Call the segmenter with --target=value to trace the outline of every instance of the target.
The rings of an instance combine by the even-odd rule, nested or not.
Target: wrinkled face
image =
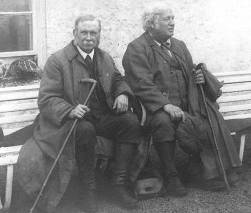
[[[167,9],[169,10],[163,10],[163,11],[155,20],[153,28],[151,33],[156,40],[160,42],[164,42],[174,35],[174,25],[175,27],[174,19],[174,15],[171,9]]]
[[[76,44],[81,48],[84,52],[89,53],[96,47],[99,45],[100,37],[100,29],[99,24],[97,20],[86,20],[84,21],[80,21],[77,26],[74,30],[73,32]]]

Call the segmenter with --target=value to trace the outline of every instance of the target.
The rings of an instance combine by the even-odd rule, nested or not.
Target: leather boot
[[[181,197],[187,195],[187,191],[186,189],[181,182],[178,176],[172,176],[174,177],[169,177],[165,183],[165,187],[167,192],[167,195],[169,195],[177,197]]]
[[[161,161],[164,167],[165,185],[166,190],[168,195],[179,197],[187,195],[187,191],[179,179],[177,170],[175,166],[175,142],[164,142],[162,143],[155,143],[155,147]]]
[[[236,184],[240,181],[239,174],[238,176],[237,172],[233,171],[229,172],[227,172],[227,177],[229,182],[231,186],[233,186],[238,185]]]
[[[128,186],[125,184],[116,184],[114,187],[115,197],[116,195],[116,200],[119,204],[122,207],[126,209],[133,209],[137,208],[137,200],[134,198],[132,196],[129,191]]]
[[[195,181],[196,182],[198,177],[201,178],[203,171],[203,165],[201,161],[200,156],[196,155],[190,155],[189,157],[189,161],[187,165],[186,166],[182,179],[183,183],[187,184],[188,186]]]
[[[96,213],[98,212],[97,203],[96,194],[96,190],[94,190],[88,189],[80,193],[79,208],[83,211],[87,213]]]
[[[95,147],[91,146],[85,145],[87,146],[83,146],[79,147],[77,158],[77,163],[79,171],[80,187],[80,197],[79,202],[80,200],[79,206],[82,211],[89,213],[96,213],[98,210],[97,206],[96,191],[96,186],[95,169],[94,148]]]
[[[133,155],[134,148],[134,144],[118,144],[116,148],[115,165],[113,177],[112,183],[113,181],[115,195],[116,199],[120,205],[124,208],[129,209],[133,209],[137,207],[137,199],[133,198],[129,191],[128,186],[128,170],[131,159]]]

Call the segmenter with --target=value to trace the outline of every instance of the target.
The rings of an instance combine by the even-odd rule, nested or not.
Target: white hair
[[[99,31],[101,31],[101,20],[97,17],[95,15],[89,14],[85,14],[87,15],[82,15],[77,17],[74,24],[74,29],[77,29],[78,27],[79,22],[90,21],[97,21],[97,22],[99,26]]]
[[[166,4],[162,2],[156,2],[158,3],[154,3],[147,5],[142,16],[143,28],[146,31],[148,31],[152,29],[155,21],[156,21],[163,12],[167,10],[171,10],[171,9],[170,5]]]

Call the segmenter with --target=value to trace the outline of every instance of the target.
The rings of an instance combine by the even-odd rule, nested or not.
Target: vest
[[[170,76],[171,78],[168,85],[169,95],[168,97],[170,101],[173,105],[179,106],[182,110],[187,111],[188,106],[187,89],[187,84],[181,67],[177,60],[176,60],[174,56],[172,57],[170,57],[170,71],[171,75]]]
[[[100,117],[110,111],[110,110],[107,104],[106,99],[105,93],[101,84],[98,76],[99,76],[95,54],[94,53],[93,62],[93,68],[92,70],[88,70],[91,78],[95,79],[97,81],[96,88],[95,88],[93,93],[90,98],[89,104],[88,105],[90,109],[90,113],[88,113],[85,117],[93,120],[93,119],[97,120],[101,118]]]

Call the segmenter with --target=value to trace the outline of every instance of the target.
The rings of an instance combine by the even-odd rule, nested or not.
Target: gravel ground
[[[159,197],[141,201],[139,203],[139,209],[132,211],[126,211],[116,206],[107,196],[100,199],[99,206],[99,213],[130,213],[128,212],[137,213],[251,213],[251,149],[245,150],[244,165],[238,171],[240,180],[235,187],[232,187],[230,192],[210,192],[192,188],[188,189],[189,193],[186,197],[180,198],[167,197],[165,198]],[[77,197],[76,193],[78,189],[78,185],[73,182],[65,197],[55,213],[80,213],[77,208]],[[18,209],[10,213],[28,213],[27,209],[24,211],[26,205],[22,202],[22,208],[18,207]]]
[[[251,164],[251,160],[250,163],[243,166],[239,173],[240,175],[240,182],[236,186],[231,189],[230,193],[224,192],[210,192],[192,188],[187,189],[189,192],[187,196],[183,198],[178,198],[168,197],[164,198],[160,197],[142,201],[140,201],[138,209],[133,211],[126,211],[118,207],[110,202],[104,201],[100,201],[99,206],[99,213],[124,213],[128,212],[137,213],[251,213],[251,170],[250,166]],[[57,213],[69,213],[78,212],[75,206],[75,203],[72,203],[72,199],[66,199],[64,203],[58,209]]]
[[[197,189],[193,188],[188,189],[189,192],[187,196],[182,198],[178,198],[168,197],[164,198],[160,197],[146,200],[139,202],[139,209],[132,211],[127,211],[120,208],[115,205],[109,201],[100,201],[99,206],[99,213],[125,213],[129,212],[136,213],[251,213],[251,149],[247,152],[245,152],[245,162],[241,169],[238,170],[240,181],[233,187],[229,193],[225,192],[210,192]],[[57,213],[69,213],[78,212],[76,208],[76,203],[71,202],[73,200],[66,197],[64,203],[60,205]]]

